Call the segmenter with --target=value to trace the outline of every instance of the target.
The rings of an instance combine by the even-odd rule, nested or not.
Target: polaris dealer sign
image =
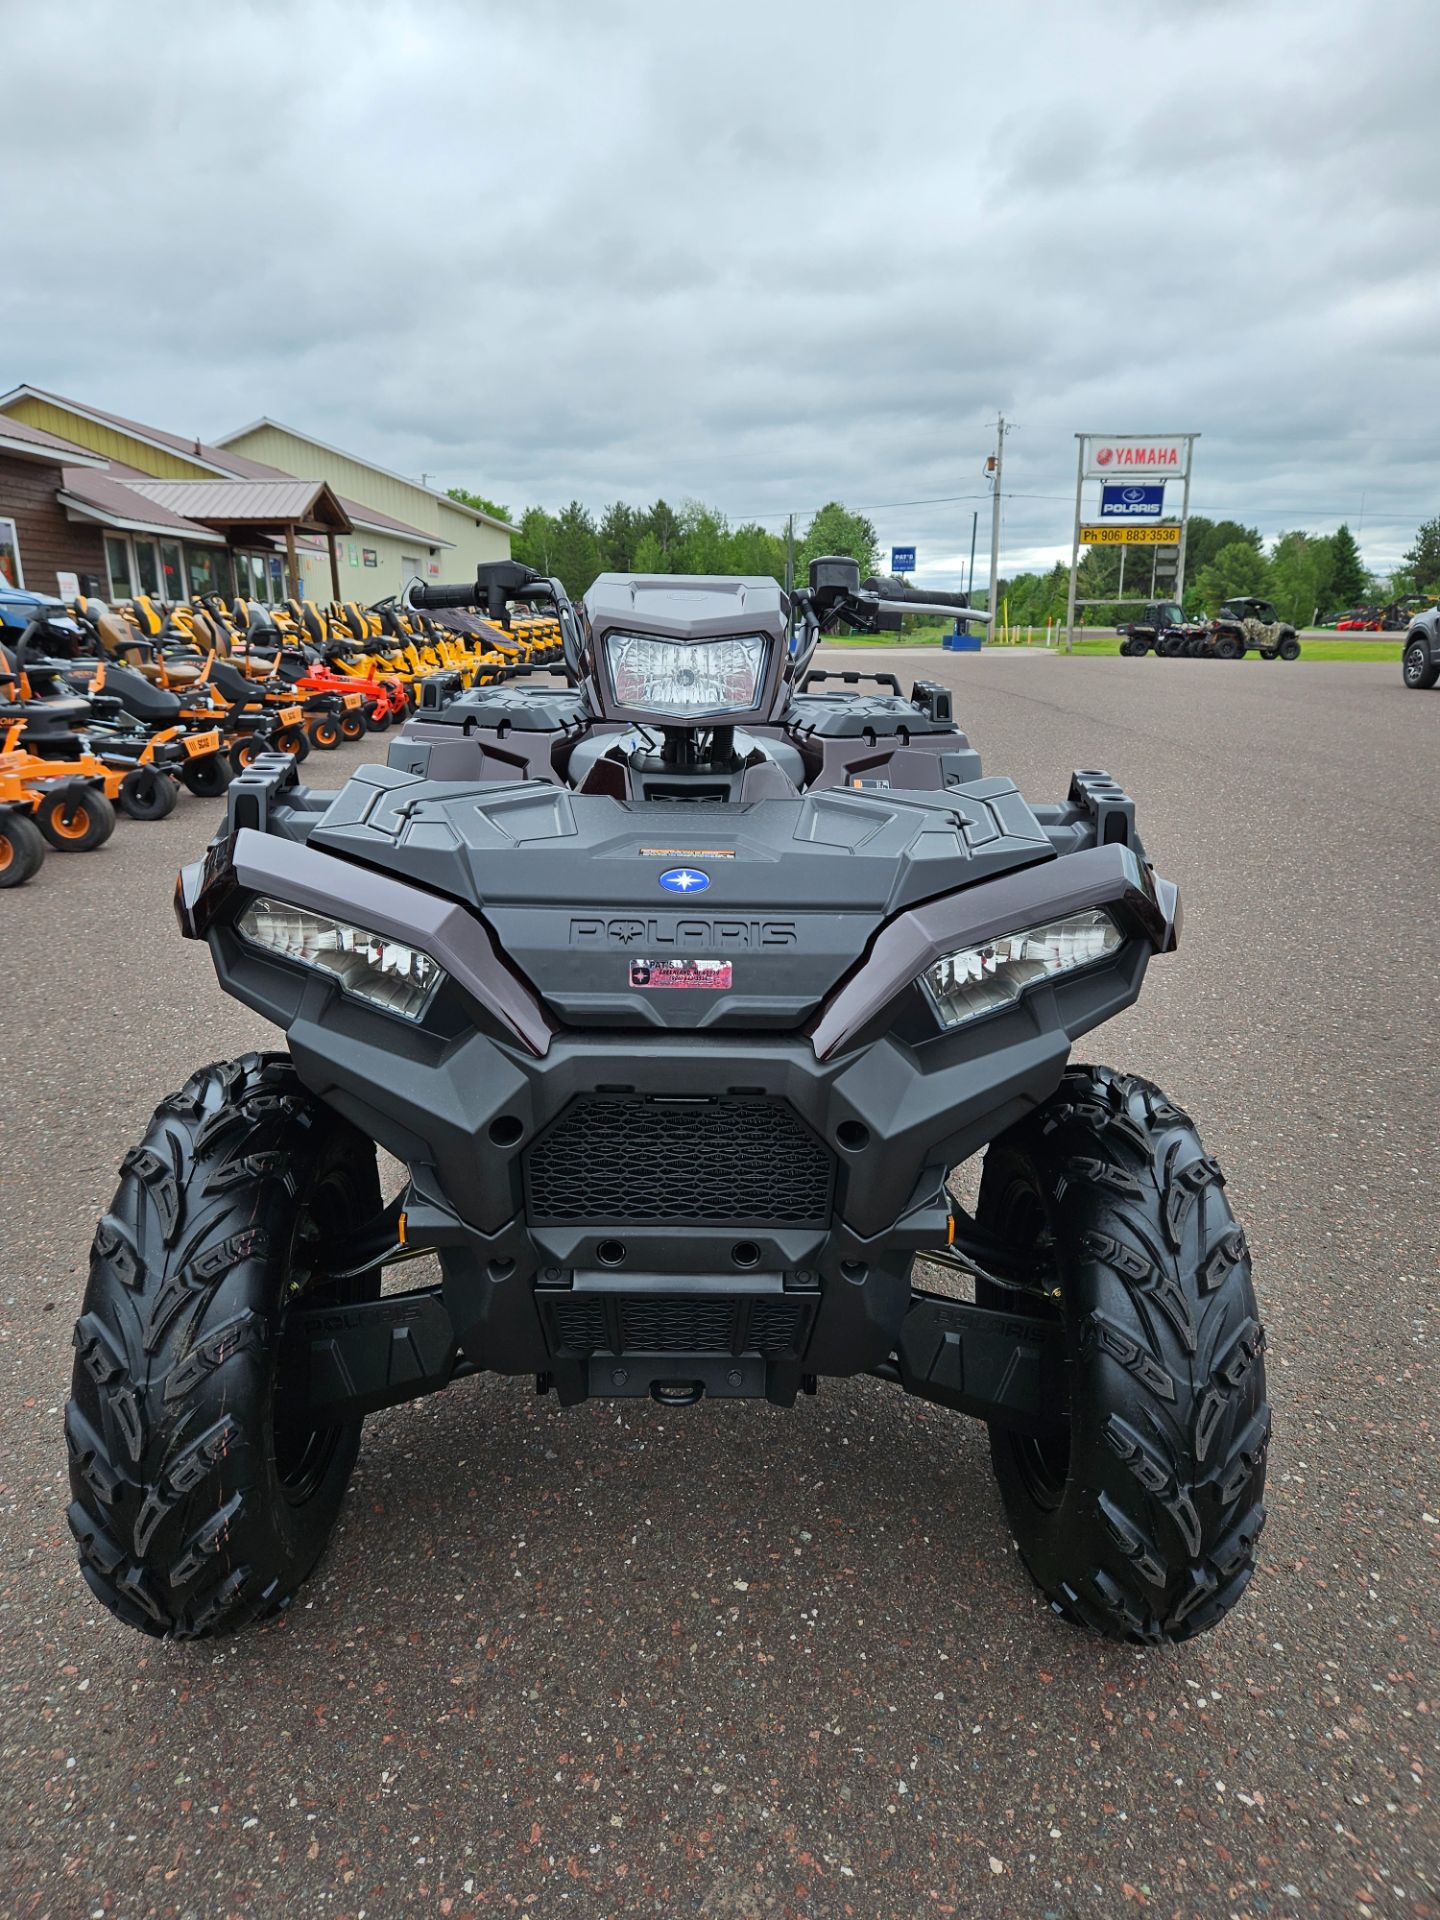
[[[1097,436],[1089,439],[1087,472],[1092,477],[1111,479],[1180,477],[1185,471],[1185,440],[1181,438],[1165,438],[1107,439]]]
[[[1102,487],[1100,514],[1102,518],[1117,519],[1159,518],[1163,509],[1165,488],[1163,483],[1152,485],[1110,483]]]

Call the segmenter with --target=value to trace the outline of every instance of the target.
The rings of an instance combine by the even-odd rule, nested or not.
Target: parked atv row
[[[1260,658],[1295,660],[1302,650],[1295,628],[1281,620],[1272,603],[1252,596],[1240,596],[1225,602],[1212,620],[1187,621],[1178,603],[1151,603],[1138,621],[1120,625],[1121,653],[1134,658],[1152,652],[1158,657],[1240,659],[1253,650]]]

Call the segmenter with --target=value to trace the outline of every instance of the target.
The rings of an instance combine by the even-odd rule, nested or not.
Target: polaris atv
[[[1424,690],[1434,687],[1440,679],[1440,606],[1433,606],[1414,615],[1402,649],[1402,673],[1405,686],[1413,690]]]
[[[1121,635],[1120,654],[1141,658],[1153,649],[1157,657],[1175,657],[1185,652],[1190,642],[1204,637],[1207,628],[1187,622],[1181,605],[1172,602],[1147,604],[1142,615],[1133,622],[1121,623],[1116,630]]]
[[[1292,661],[1300,656],[1301,645],[1294,627],[1281,620],[1273,604],[1255,596],[1239,596],[1226,601],[1210,624],[1209,636],[1204,651],[1224,660],[1242,658],[1252,647],[1264,658]]]
[[[481,567],[475,586],[411,589],[417,607],[478,606],[502,624],[512,598],[555,608],[569,684],[510,676],[452,697],[433,680],[416,717],[336,794],[307,792],[288,756],[264,755],[231,784],[227,826],[176,887],[181,931],[208,944],[223,988],[283,1030],[288,1049],[203,1067],[159,1106],[95,1235],[66,1428],[83,1576],[120,1619],[152,1635],[215,1635],[286,1606],[316,1562],[336,1519],[367,1414],[482,1371],[527,1378],[563,1403],[644,1397],[667,1408],[749,1396],[787,1407],[828,1379],[864,1374],[988,1424],[994,1470],[1023,1560],[1058,1615],[1136,1643],[1182,1640],[1220,1621],[1252,1577],[1270,1426],[1247,1242],[1190,1118],[1146,1079],[1070,1060],[1075,1041],[1137,1000],[1150,959],[1176,947],[1180,901],[1146,856],[1131,801],[1105,772],[1076,772],[1065,800],[1036,805],[982,766],[939,684],[807,670],[822,632],[894,628],[902,612],[964,613],[964,596],[861,590],[853,562],[828,559],[789,600],[773,580],[602,575],[574,608],[559,584],[510,561]],[[385,1292],[384,1270],[433,1252],[440,1284]],[[983,1151],[975,1211],[962,1205],[950,1177]],[[399,1191],[382,1196],[376,1144],[405,1166]]]

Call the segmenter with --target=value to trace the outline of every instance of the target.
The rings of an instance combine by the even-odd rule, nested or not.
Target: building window
[[[186,598],[182,551],[179,542],[161,541],[160,546],[161,584],[161,598],[172,605]]]
[[[0,518],[0,582],[15,588],[23,588],[23,570],[21,564],[17,529],[13,519]]]
[[[132,600],[133,596],[132,577],[129,543],[123,535],[105,535],[105,549],[109,581],[109,597],[112,602]]]
[[[133,543],[135,563],[135,579],[139,592],[152,598],[158,598],[160,593],[160,574],[156,543],[151,540],[136,537]]]
[[[188,565],[189,587],[191,597],[220,591],[220,581],[216,555],[211,549],[195,547],[186,547]]]

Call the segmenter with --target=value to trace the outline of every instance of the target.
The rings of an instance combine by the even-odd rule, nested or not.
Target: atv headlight
[[[258,897],[249,902],[236,924],[243,939],[263,950],[333,976],[347,993],[408,1019],[421,1020],[446,974],[433,958],[413,946],[374,931],[270,898]]]
[[[934,963],[921,978],[946,1026],[956,1027],[1016,1002],[1027,986],[1084,968],[1115,952],[1123,938],[1114,920],[1102,909],[1081,911],[1046,924],[1007,934],[978,946],[958,950]]]
[[[766,658],[767,641],[763,635],[732,636],[706,642],[687,643],[611,631],[603,637],[607,665],[617,704],[627,708],[682,719],[750,710],[757,704]]]

